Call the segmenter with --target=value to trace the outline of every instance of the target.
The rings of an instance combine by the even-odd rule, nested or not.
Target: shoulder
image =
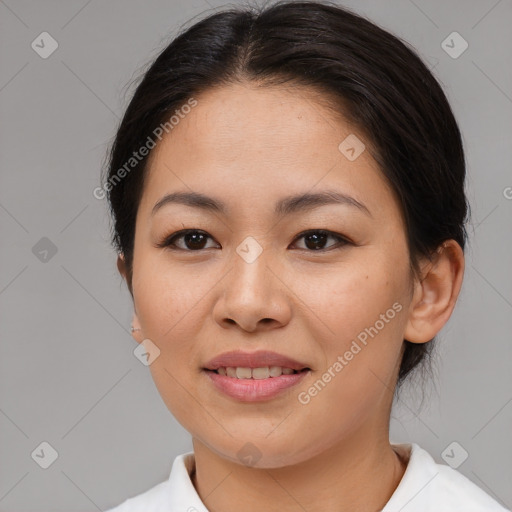
[[[142,493],[127,499],[113,508],[107,510],[104,512],[168,512],[176,509],[180,505],[182,500],[193,502],[199,499],[196,495],[195,491],[189,477],[189,473],[194,465],[194,461],[193,452],[188,452],[177,456],[174,460],[168,480],[159,483],[146,491]]]
[[[454,469],[448,466],[440,464],[436,464],[439,472],[434,487],[440,495],[444,496],[444,502],[455,511],[489,511],[504,512],[507,510],[468,478]]]
[[[165,498],[168,485],[167,480],[158,484],[146,491],[133,497],[127,499],[113,508],[107,510],[104,512],[140,512],[141,510],[156,511]]]
[[[468,478],[454,469],[446,465],[437,463],[428,452],[413,442],[412,444],[393,445],[396,451],[409,457],[407,468],[399,485],[385,507],[381,512],[413,512],[440,512],[507,512],[507,510]]]

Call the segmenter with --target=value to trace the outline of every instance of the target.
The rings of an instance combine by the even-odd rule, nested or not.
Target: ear
[[[144,338],[142,335],[142,331],[139,320],[137,314],[135,310],[135,303],[133,317],[131,325],[135,330],[131,333],[135,341],[141,343]],[[128,281],[127,276],[126,262],[122,253],[118,255],[117,262],[117,267],[119,272],[127,283],[127,284],[133,299],[133,295],[131,287],[131,283]]]
[[[122,277],[126,280],[126,266],[123,253],[119,253],[121,254],[118,254],[117,262],[117,266],[118,270]]]
[[[123,253],[119,253],[121,254],[118,254],[117,263],[117,267],[119,272],[127,284],[130,293],[133,300],[133,293],[131,279],[131,275],[129,274],[125,259]]]
[[[415,280],[413,298],[410,306],[408,320],[404,334],[404,338],[413,343],[424,343],[432,340],[449,319],[455,306],[462,284],[465,264],[463,250],[455,240],[448,240],[443,243],[435,253],[432,261],[426,261],[423,265],[421,271],[421,277]]]
[[[135,330],[131,333],[133,338],[136,342],[140,344],[144,339],[144,338],[139,320],[137,314],[134,309],[132,322],[131,324]]]

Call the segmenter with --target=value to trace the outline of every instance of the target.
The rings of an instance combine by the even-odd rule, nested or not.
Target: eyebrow
[[[353,206],[372,218],[372,214],[364,204],[352,197],[334,190],[324,190],[316,193],[305,193],[286,197],[281,199],[276,203],[274,211],[275,215],[280,216],[290,215],[302,211],[306,211],[326,205],[337,204]],[[154,205],[151,215],[153,215],[165,205],[170,204],[180,204],[213,212],[214,213],[226,214],[227,210],[226,204],[219,200],[197,192],[174,192],[164,196]]]

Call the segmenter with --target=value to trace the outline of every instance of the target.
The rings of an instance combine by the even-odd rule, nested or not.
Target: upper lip
[[[258,351],[254,352],[234,351],[229,351],[221,354],[212,359],[205,365],[205,369],[212,370],[216,370],[220,367],[242,367],[255,368],[275,366],[290,368],[299,371],[309,367],[305,364],[283,355],[270,351]]]

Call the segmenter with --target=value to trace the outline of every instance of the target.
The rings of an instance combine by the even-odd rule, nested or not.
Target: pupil
[[[327,237],[327,234],[323,233],[318,234],[314,233],[308,235],[307,234],[305,238],[306,244],[306,246],[310,249],[320,249],[323,247],[318,247],[320,246],[318,245],[323,246]],[[311,241],[313,242],[313,246],[311,248],[307,241]]]
[[[188,247],[194,249],[201,249],[204,244],[205,238],[203,234],[199,233],[190,233],[186,235],[185,236],[185,241]]]

